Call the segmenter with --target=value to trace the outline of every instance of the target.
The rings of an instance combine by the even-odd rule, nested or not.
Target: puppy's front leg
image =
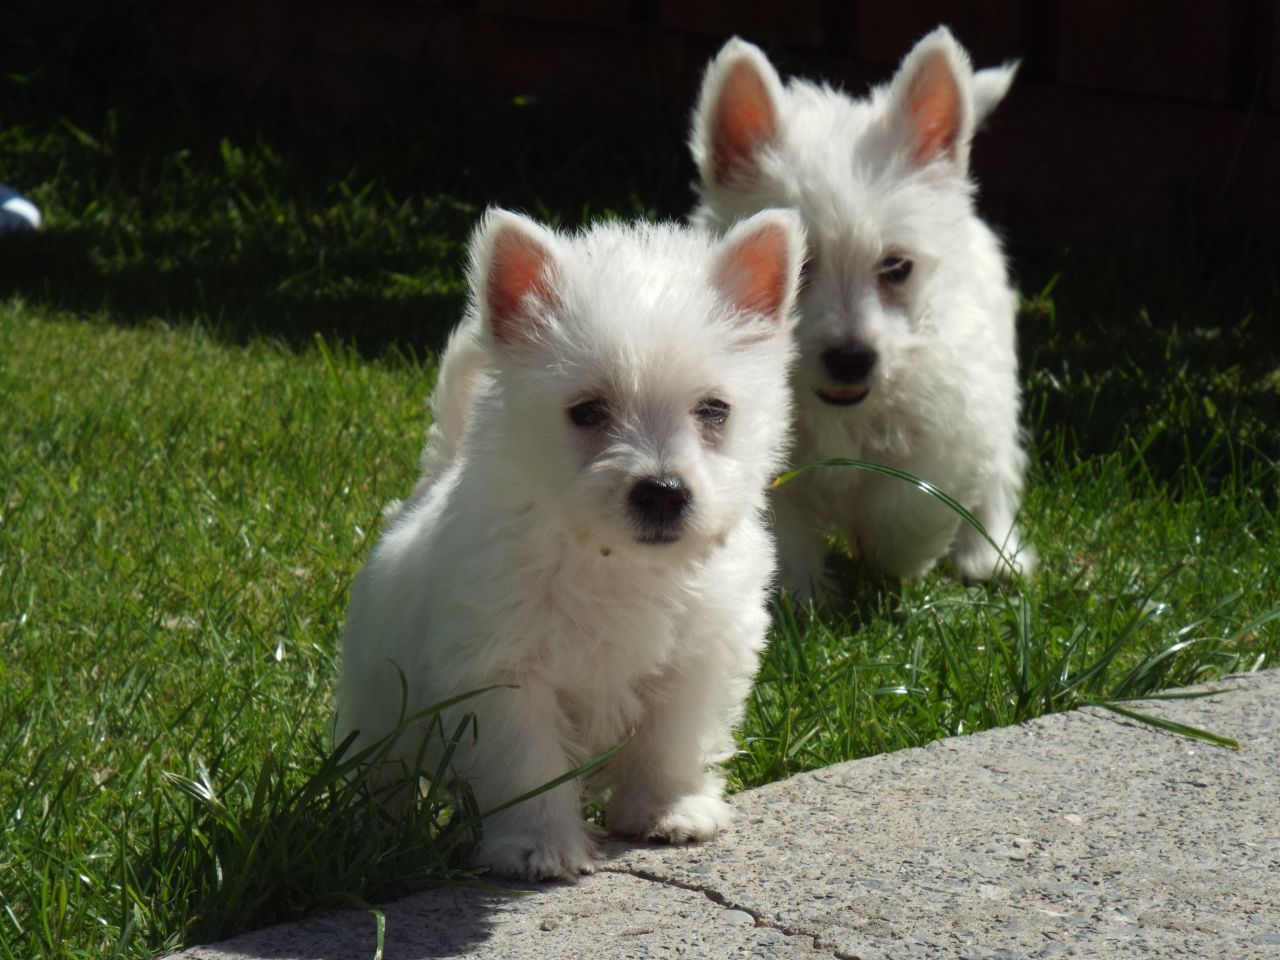
[[[733,751],[732,727],[750,680],[750,670],[743,677],[721,650],[719,656],[686,661],[669,669],[652,688],[647,714],[630,741],[610,762],[608,778],[613,790],[605,812],[607,828],[613,833],[677,843],[710,839],[731,823],[733,813],[722,798],[723,779],[714,766],[728,757]]]
[[[564,723],[554,690],[541,681],[525,677],[515,689],[502,688],[483,694],[472,708],[478,716],[475,744],[470,744],[458,770],[470,784],[482,813],[531,791],[566,773],[576,765],[565,748]],[[475,860],[497,875],[529,880],[569,879],[594,870],[595,844],[588,825],[582,820],[579,784],[574,780],[485,818]]]
[[[784,488],[772,493],[773,530],[777,545],[782,589],[792,594],[801,606],[814,601],[820,602],[825,595],[824,571],[828,542],[821,520],[811,504],[799,492]],[[801,479],[812,483],[820,478],[806,477]]]
[[[1015,571],[1029,577],[1037,563],[1035,551],[1024,539],[1016,521],[1025,456],[1015,447],[1005,461],[1013,464],[989,480],[983,499],[972,511],[1001,549],[999,553],[977,530],[965,523],[961,524],[951,551],[953,563],[961,578],[970,582],[987,580],[996,577],[1011,580],[1015,578]]]

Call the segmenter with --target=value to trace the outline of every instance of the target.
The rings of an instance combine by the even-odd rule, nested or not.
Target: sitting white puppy
[[[1016,66],[972,72],[967,54],[944,27],[918,42],[889,84],[860,99],[795,78],[785,86],[761,50],[738,39],[730,40],[708,67],[692,126],[691,147],[700,172],[702,201],[692,220],[720,231],[763,208],[786,207],[799,211],[808,233],[810,258],[799,301],[801,358],[793,378],[797,421],[793,465],[833,458],[861,458],[906,471],[931,483],[971,511],[1017,567],[1029,573],[1035,558],[1015,523],[1027,460],[1021,436],[1015,331],[1016,296],[1010,286],[999,242],[974,211],[967,159],[975,127],[1007,93]],[[978,580],[1013,572],[989,542],[945,505],[902,479],[863,470],[825,467],[799,476],[778,490],[775,524],[785,586],[804,598],[821,589],[828,534],[839,530],[870,566],[898,578],[924,574],[949,552],[960,577]]]
[[[397,509],[354,586],[345,637],[339,695],[338,736],[359,730],[358,747],[394,730],[402,707],[401,671],[409,689],[406,716],[468,691],[506,684],[445,711],[446,731],[467,711],[478,719],[452,761],[483,813],[558,777],[629,736],[602,775],[611,792],[605,815],[609,831],[676,842],[710,838],[730,820],[715,765],[727,758],[768,628],[766,601],[775,555],[763,516],[767,485],[783,463],[789,423],[792,310],[804,249],[802,228],[793,212],[766,211],[731,229],[722,240],[679,226],[601,224],[577,234],[556,234],[510,212],[488,213],[471,241],[471,308],[447,349],[433,402],[436,418],[424,460],[428,473],[408,502]],[[574,780],[485,819],[476,860],[501,876],[564,879],[593,869],[594,833],[582,817],[584,785]],[[401,737],[395,758],[413,763],[423,737]],[[439,735],[428,738],[428,760],[439,758]]]

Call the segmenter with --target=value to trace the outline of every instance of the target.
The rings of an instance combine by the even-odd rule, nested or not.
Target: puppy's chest
[[[645,570],[630,564],[603,562],[587,564],[561,563],[539,582],[524,613],[527,634],[526,665],[538,671],[555,686],[570,691],[597,691],[614,684],[629,685],[664,668],[674,655],[680,623],[688,608],[687,588],[671,579],[647,576]]]
[[[832,459],[862,459],[884,464],[900,465],[912,459],[930,443],[926,431],[922,431],[916,418],[898,404],[881,404],[877,409],[845,414],[824,408],[807,408],[798,412],[793,462],[800,464]]]
[[[910,427],[882,411],[874,416],[839,417],[820,409],[816,415],[801,415],[798,419],[792,462],[798,466],[833,460],[858,460],[899,468],[910,468],[919,446],[919,439]],[[865,470],[847,466],[824,466],[816,468],[793,480],[793,494],[812,501],[823,511],[840,511],[841,507],[857,500],[874,476]]]

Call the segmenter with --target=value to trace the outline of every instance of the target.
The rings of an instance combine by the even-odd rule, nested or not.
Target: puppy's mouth
[[[674,544],[682,538],[678,532],[670,531],[647,531],[636,535],[636,542],[645,545],[654,545],[658,546]]]
[[[868,396],[871,386],[865,385],[839,387],[827,389],[818,388],[813,392],[825,403],[836,406],[853,406],[863,401]]]

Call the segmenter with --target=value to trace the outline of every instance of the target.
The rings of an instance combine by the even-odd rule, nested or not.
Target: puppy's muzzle
[[[862,343],[850,342],[825,349],[821,356],[823,366],[827,374],[836,385],[815,390],[820,399],[829,404],[843,406],[853,405],[865,399],[870,390],[868,380],[875,367],[878,357],[874,349]]]
[[[645,543],[670,543],[679,539],[686,521],[692,495],[682,478],[672,475],[643,478],[635,482],[628,495],[628,505],[631,516],[638,529],[638,540]]]

